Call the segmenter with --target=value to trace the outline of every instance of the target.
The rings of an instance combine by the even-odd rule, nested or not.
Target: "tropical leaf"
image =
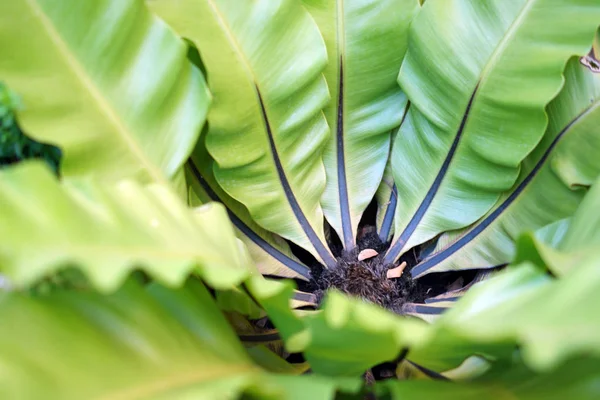
[[[378,236],[382,242],[386,243],[390,241],[394,232],[394,219],[396,211],[398,199],[397,187],[394,182],[392,167],[392,158],[390,157],[387,162],[382,179],[376,194],[377,206],[376,225]],[[407,102],[400,125],[393,134],[390,143],[394,143],[398,132],[405,120],[411,103]]]
[[[550,119],[548,128],[541,143],[523,163],[519,178],[511,190],[507,191],[487,214],[471,227],[467,229],[442,235],[434,252],[411,270],[413,276],[420,276],[425,273],[459,269],[486,268],[509,262],[514,255],[515,247],[514,242],[524,230],[536,230],[554,221],[572,216],[585,193],[582,189],[590,185],[600,172],[600,166],[597,161],[600,156],[600,137],[597,132],[600,121],[600,75],[592,73],[573,59],[565,69],[566,83],[560,94],[547,108]]]
[[[573,218],[569,217],[564,219],[559,220],[547,225],[535,231],[534,234],[535,238],[551,246],[555,247],[561,242],[570,226],[572,219]]]
[[[0,81],[0,168],[25,160],[33,158],[42,159],[52,168],[55,173],[58,173],[61,156],[61,151],[57,147],[35,141],[23,133],[16,118],[16,113],[22,106],[20,98]]]
[[[62,185],[42,165],[30,163],[7,169],[0,172],[0,253],[0,270],[15,286],[25,287],[56,270],[71,266],[79,267],[100,290],[108,291],[116,289],[133,269],[141,268],[158,281],[170,285],[180,284],[191,272],[196,271],[213,287],[228,288],[244,280],[252,271],[239,247],[224,209],[218,204],[205,205],[202,212],[193,213],[167,188],[156,184],[145,187],[133,181],[126,181],[113,185],[102,185],[90,180],[69,182]]]
[[[381,181],[389,152],[391,131],[400,124],[407,100],[397,84],[396,80],[407,46],[409,25],[419,8],[418,0],[369,0],[351,1],[303,0],[304,5],[316,20],[327,46],[329,62],[324,72],[333,99],[324,111],[332,133],[324,157],[327,179],[327,185],[321,202],[325,216],[340,237],[346,251],[352,250],[356,244],[356,233],[361,216],[373,197]],[[395,51],[385,51],[391,48]]]
[[[186,60],[186,45],[163,23],[149,13],[141,0],[101,0],[77,2],[48,0],[14,0],[0,4],[0,77],[23,98],[25,108],[19,115],[25,131],[38,140],[55,144],[62,148],[64,156],[62,167],[62,175],[92,175],[109,180],[136,178],[143,182],[155,181],[164,182],[182,166],[196,142],[201,125],[204,121],[210,98],[201,73]]]
[[[300,3],[293,0],[265,0],[241,3],[233,0],[148,0],[151,7],[183,36],[189,38],[197,47],[203,59],[215,105],[210,109],[206,147],[216,162],[213,169],[217,181],[229,195],[246,206],[255,221],[264,228],[300,245],[331,268],[336,261],[324,243],[323,216],[319,201],[325,186],[325,176],[321,155],[330,131],[321,111],[329,99],[327,86],[321,74],[327,60],[325,46],[315,23]]]
[[[291,376],[278,377],[268,374],[252,361],[203,285],[197,281],[189,281],[183,289],[171,290],[154,284],[147,288],[130,281],[115,293],[107,296],[90,293],[59,291],[47,296],[30,297],[17,293],[5,295],[0,300],[0,316],[5,327],[0,333],[0,361],[4,368],[0,381],[0,396],[4,398],[37,399],[72,399],[95,398],[117,399],[146,398],[158,399],[191,398],[197,399],[238,398],[244,393],[275,399],[296,399],[297,395],[290,389],[301,387],[314,398],[333,398],[338,386],[353,391],[358,389],[360,381],[337,382],[323,377],[311,379]]]
[[[427,327],[419,321],[405,320],[400,320],[390,313],[380,308],[357,299],[347,299],[340,294],[334,292],[329,294],[325,302],[322,313],[304,316],[303,321],[311,337],[310,343],[304,353],[312,368],[315,372],[337,376],[357,376],[375,365],[388,361],[394,361],[403,353],[403,349],[409,347],[426,338]]]
[[[481,218],[518,179],[521,161],[532,151],[542,138],[547,126],[545,107],[558,92],[563,83],[562,73],[569,57],[587,53],[600,19],[600,4],[595,0],[526,0],[504,1],[451,0],[426,2],[411,26],[408,51],[399,76],[400,85],[411,100],[411,108],[393,147],[393,169],[399,197],[394,241],[386,257],[386,262],[393,262],[405,251],[432,238],[445,231],[462,228]]]
[[[287,305],[293,293],[292,286],[278,282],[254,279],[248,282],[249,289],[265,309],[279,331],[289,353],[302,351],[314,372],[332,376],[358,376],[374,365],[397,358],[404,348],[426,338],[427,328],[425,322],[414,320],[399,320],[394,315],[375,306],[356,299],[350,299],[337,292],[329,292],[321,312],[308,314],[298,317],[292,313]],[[343,336],[345,340],[338,340]]]
[[[391,162],[388,161],[381,183],[376,193],[377,204],[378,206],[376,220],[377,233],[382,242],[387,243],[390,239],[394,232],[394,217],[398,200],[397,189],[394,182],[391,167]]]
[[[440,360],[443,353],[442,343],[449,343],[459,351],[453,355],[458,359],[474,354],[485,354],[477,347],[483,345],[509,343],[518,343],[525,365],[536,371],[548,371],[572,358],[600,356],[600,341],[595,333],[600,325],[600,319],[589,309],[600,300],[600,272],[599,266],[600,256],[587,261],[560,279],[553,279],[542,270],[527,263],[517,265],[472,289],[434,325],[429,344],[411,350],[409,354],[412,360],[434,369],[445,364],[432,365]],[[492,357],[499,357],[499,353],[489,352]],[[461,341],[464,345],[460,351]]]
[[[173,189],[177,194],[181,200],[187,203],[189,200],[189,193],[187,180],[185,168],[182,167],[175,173],[170,181]]]
[[[600,241],[600,215],[597,213],[600,205],[600,180],[596,180],[596,182],[589,191],[578,209],[573,216],[567,230],[557,246],[559,250],[565,252],[580,251],[585,248],[590,249],[596,248]]]
[[[199,144],[186,165],[189,187],[189,205],[196,206],[213,201],[221,202],[226,206],[229,216],[236,229],[237,236],[242,240],[247,247],[252,259],[257,266],[261,274],[292,278],[297,278],[307,280],[311,276],[309,268],[299,262],[292,252],[287,242],[277,235],[270,232],[261,227],[253,220],[245,206],[229,196],[217,183],[212,172],[214,162],[203,146]],[[204,138],[204,134],[200,138],[200,144]]]
[[[511,354],[515,345],[481,345],[474,347],[472,342],[466,342],[454,336],[449,336],[449,341],[444,340],[442,335],[436,336],[436,342],[430,340],[434,327],[416,319],[398,316],[357,299],[350,299],[337,292],[329,293],[321,312],[298,316],[293,314],[287,306],[293,287],[277,282],[258,280],[251,280],[248,284],[249,289],[264,308],[278,329],[288,352],[302,352],[311,365],[313,371],[327,375],[344,376],[357,376],[373,366],[386,362],[406,362],[418,369],[427,376],[440,377],[439,371],[453,370],[475,351],[485,351],[495,354]],[[436,368],[436,372],[421,365],[421,360]],[[411,355],[415,348],[420,351],[415,352],[416,362]]]
[[[265,309],[280,332],[288,351],[293,352],[302,351],[315,372],[331,375],[356,375],[379,363],[398,360],[399,355],[430,377],[445,376],[446,372],[454,371],[472,356],[476,355],[489,362],[493,368],[503,368],[511,363],[518,348],[526,367],[540,373],[551,371],[570,359],[584,357],[600,357],[600,342],[596,334],[600,321],[591,310],[600,298],[600,256],[590,260],[561,279],[554,279],[543,270],[527,263],[513,266],[491,278],[474,286],[448,311],[430,325],[410,318],[397,316],[358,300],[352,300],[334,292],[326,299],[323,311],[299,317],[290,312],[287,306],[292,290],[290,286],[275,282],[253,280],[249,282],[249,289]]]
[[[485,376],[472,382],[465,383],[432,381],[396,381],[390,380],[380,384],[376,392],[382,399],[386,393],[391,394],[391,399],[398,400],[423,398],[432,399],[442,398],[448,400],[473,400],[485,398],[496,399],[521,399],[525,400],[558,399],[573,399],[592,400],[598,398],[598,392],[596,384],[600,375],[597,367],[598,359],[580,359],[571,361],[548,373],[535,373],[521,364],[513,364],[510,369],[490,377]]]
[[[589,191],[567,226],[558,226],[562,234],[542,236],[538,233],[534,234],[526,233],[518,240],[516,261],[530,261],[550,269],[552,273],[559,276],[570,273],[573,269],[577,268],[588,259],[596,259],[600,254],[598,247],[600,240],[600,216],[598,212],[600,205],[600,180],[597,180]]]
[[[403,315],[413,316],[421,319],[427,322],[433,322],[440,317],[446,311],[454,305],[454,300],[449,300],[447,301],[439,299],[441,300],[434,302],[430,304],[412,303],[406,303],[402,309]]]

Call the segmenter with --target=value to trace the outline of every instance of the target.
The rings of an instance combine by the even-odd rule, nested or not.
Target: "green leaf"
[[[324,110],[327,121],[333,132],[324,156],[324,162],[327,174],[327,185],[321,201],[326,218],[339,235],[346,250],[352,250],[356,244],[356,233],[361,216],[373,197],[381,181],[390,147],[390,134],[400,123],[407,100],[396,81],[407,46],[409,25],[419,8],[418,0],[369,0],[353,1],[303,0],[304,4],[318,24],[327,46],[329,62],[324,73],[333,99]]]
[[[356,391],[360,382],[338,382],[320,377],[310,380],[303,377],[270,375],[254,364],[214,303],[205,287],[197,281],[190,281],[180,290],[170,290],[155,284],[146,289],[131,281],[109,296],[81,292],[56,292],[48,296],[30,297],[17,293],[7,294],[0,299],[0,318],[7,328],[0,331],[0,363],[3,367],[0,383],[0,397],[8,399],[84,399],[95,398],[118,399],[145,398],[160,399],[191,398],[198,399],[239,398],[243,393],[269,399],[297,399],[291,388],[300,388],[318,398],[333,398],[337,388],[346,391]]]
[[[403,348],[408,347],[426,338],[427,327],[420,321],[406,319],[402,320],[385,310],[357,299],[349,299],[336,292],[328,293],[322,313],[307,315],[302,320],[310,333],[311,341],[303,353],[315,372],[335,376],[358,376],[373,366],[386,361],[392,361],[399,356]]]
[[[310,341],[310,334],[300,318],[294,314],[290,307],[290,300],[293,296],[294,290],[294,286],[292,282],[288,281],[281,282],[263,279],[258,277],[254,277],[245,283],[253,297],[256,298],[278,330],[281,336],[285,341],[286,349],[291,353],[300,352],[304,350]]]
[[[0,301],[0,316],[11,328],[1,332],[0,359],[4,366],[10,366],[2,375],[0,389],[3,398],[36,398],[67,399],[96,398],[156,398],[169,393],[173,395],[194,388],[204,396],[239,392],[260,371],[252,364],[234,335],[213,304],[206,289],[193,293],[190,288],[180,293],[157,290],[149,293],[135,284],[129,284],[108,298],[89,293],[64,292],[41,298],[32,298],[17,294],[8,295]],[[187,307],[186,322],[172,313],[171,300]],[[204,301],[182,302],[179,296],[198,297]],[[27,347],[36,349],[35,353],[28,352]],[[225,379],[229,387],[222,385]]]
[[[329,99],[327,86],[321,74],[327,60],[325,46],[315,23],[299,2],[292,0],[265,0],[250,2],[226,0],[148,0],[151,7],[183,36],[190,39],[198,48],[207,72],[209,85],[214,98],[214,104],[209,113],[206,147],[215,161],[214,174],[219,184],[232,197],[246,206],[255,221],[263,227],[305,248],[328,266],[335,266],[335,260],[324,243],[323,216],[319,201],[325,186],[325,177],[321,155],[328,139],[329,129],[321,111]]]
[[[386,257],[387,262],[395,261],[403,252],[432,238],[445,231],[462,228],[481,218],[518,179],[521,162],[541,140],[547,127],[546,106],[559,91],[563,83],[562,73],[568,58],[588,52],[600,19],[600,4],[595,0],[492,0],[483,2],[478,0],[427,1],[411,26],[408,51],[399,76],[400,85],[411,101],[411,108],[393,147],[393,168],[399,196],[394,241]]]
[[[394,234],[394,217],[398,201],[397,189],[393,180],[393,176],[390,161],[388,161],[379,187],[376,193],[377,204],[378,206],[376,220],[377,233],[382,242],[388,242]]]
[[[558,245],[563,239],[571,223],[572,219],[571,217],[556,221],[541,228],[535,231],[534,234],[535,238],[549,245],[554,247]]]
[[[410,319],[400,319],[387,311],[357,299],[350,299],[337,292],[329,292],[321,312],[307,314],[302,317],[294,315],[287,306],[294,290],[290,285],[278,282],[253,279],[248,284],[249,289],[265,309],[279,331],[289,352],[302,352],[311,365],[311,369],[317,373],[333,376],[358,376],[373,366],[386,361],[392,361],[398,356],[403,348],[424,340],[427,336],[427,327],[424,322]]]
[[[383,393],[390,393],[393,400],[418,399],[471,400],[485,399],[521,399],[525,400],[558,399],[587,399],[592,400],[598,397],[597,383],[600,376],[597,366],[599,359],[577,359],[563,365],[557,369],[547,373],[536,373],[521,365],[511,365],[510,369],[492,377],[484,377],[473,382],[464,383],[431,381],[395,381],[389,380],[378,385],[377,392],[383,399]]]
[[[19,97],[0,81],[0,168],[4,166],[13,164],[26,159],[36,158],[45,160],[55,173],[58,173],[61,155],[60,149],[54,146],[38,142],[28,137],[23,133],[15,116],[15,113],[22,108],[21,101]]]
[[[320,399],[359,398],[359,397],[349,395],[355,395],[361,388],[361,380],[358,379],[340,378],[333,379],[313,374],[309,376],[294,376],[274,375],[269,377],[269,381],[279,384],[281,388],[281,392],[284,393],[284,399],[291,400]],[[347,397],[341,396],[336,396],[336,390],[347,395]]]
[[[26,132],[38,140],[58,145],[64,152],[62,171],[64,176],[91,175],[109,180],[135,178],[143,182],[155,181],[164,182],[181,167],[194,146],[206,114],[210,98],[201,73],[186,60],[186,45],[163,23],[149,13],[141,0],[99,0],[80,2],[61,0],[16,0],[0,4],[0,77],[23,98],[24,110],[18,114]]]
[[[397,188],[394,181],[392,166],[392,158],[388,157],[387,163],[379,187],[376,192],[375,197],[377,201],[376,227],[379,238],[384,243],[391,241],[394,233],[394,219],[397,207],[398,197]],[[405,120],[411,103],[407,101],[399,127],[392,134],[391,143],[394,143],[397,135]]]
[[[417,349],[411,350],[409,356],[429,367],[434,367],[424,361],[439,359],[442,353],[438,351],[442,340],[448,344],[447,349],[459,349],[461,342],[464,349],[454,355],[459,359],[461,352],[463,358],[474,353],[484,354],[478,347],[506,343],[519,344],[525,364],[537,372],[551,370],[570,358],[586,356],[600,356],[600,340],[596,334],[600,326],[600,318],[593,310],[600,300],[600,257],[587,260],[569,274],[559,279],[553,279],[542,270],[527,263],[513,266],[507,271],[472,288],[456,305],[434,324],[429,343],[424,343]],[[488,352],[492,356],[502,353]]]
[[[570,274],[572,270],[577,268],[588,259],[594,259],[599,256],[598,247],[600,243],[600,218],[598,211],[600,204],[600,178],[591,188],[572,218],[564,234],[560,236],[560,240],[549,242],[537,233],[534,235],[530,233],[523,235],[518,242],[516,261],[530,261],[546,267],[556,275]]]
[[[461,364],[464,360],[473,355],[479,355],[492,362],[505,362],[512,357],[516,345],[522,337],[505,331],[504,326],[514,327],[510,320],[520,316],[513,312],[533,299],[537,290],[551,280],[544,272],[530,265],[526,265],[499,274],[492,278],[475,285],[446,313],[436,320],[432,327],[428,340],[409,350],[409,359],[435,371],[440,372],[454,368]],[[529,324],[523,324],[520,328],[524,331],[529,328]],[[488,324],[489,328],[481,325]]]
[[[593,309],[600,300],[600,257],[595,257],[561,279],[554,279],[543,270],[527,263],[513,266],[489,279],[476,284],[448,311],[430,325],[418,320],[393,314],[356,299],[349,299],[335,291],[329,295],[321,312],[298,316],[294,315],[287,306],[292,290],[289,285],[266,281],[251,281],[250,290],[265,309],[280,332],[289,352],[302,351],[314,371],[323,374],[341,376],[357,376],[374,365],[395,359],[403,349],[408,349],[406,359],[433,374],[450,374],[471,357],[476,356],[487,361],[493,370],[506,368],[511,364],[516,352],[520,353],[526,366],[536,372],[551,371],[570,359],[584,357],[600,357],[600,341],[596,333],[600,327],[600,319]]]
[[[189,184],[189,204],[195,206],[212,201],[222,202],[227,208],[228,214],[236,229],[236,234],[245,244],[253,261],[257,266],[261,274],[292,278],[297,278],[307,280],[311,276],[309,268],[299,262],[293,254],[287,242],[277,235],[264,229],[253,220],[245,206],[229,196],[218,184],[214,178],[213,169],[214,162],[202,144],[204,140],[204,131],[198,145],[185,167]]]
[[[494,207],[470,228],[442,235],[433,253],[413,269],[413,276],[419,276],[425,273],[459,269],[486,268],[509,262],[514,256],[516,239],[524,230],[536,230],[555,221],[572,215],[585,194],[585,190],[600,173],[600,134],[600,75],[592,73],[573,58],[565,70],[565,86],[557,98],[548,106],[549,126],[540,144],[523,162],[519,178],[513,187],[502,195]]]
[[[202,211],[193,213],[166,187],[156,184],[145,187],[133,181],[124,181],[114,185],[102,185],[92,180],[71,181],[62,185],[40,164],[26,163],[0,172],[0,253],[0,270],[17,286],[24,287],[61,268],[75,266],[81,269],[99,289],[107,291],[116,289],[133,269],[142,268],[160,282],[171,285],[179,285],[191,272],[196,271],[214,287],[228,288],[244,280],[252,271],[239,247],[224,209],[218,204],[205,205]]]
[[[599,178],[589,191],[574,215],[564,236],[557,246],[559,251],[569,253],[578,253],[582,255],[586,253],[590,254],[594,254],[600,241],[600,216],[598,212],[600,205],[600,180]],[[567,265],[557,266],[557,272],[566,273],[569,269]],[[570,265],[574,267],[577,260],[571,260]]]

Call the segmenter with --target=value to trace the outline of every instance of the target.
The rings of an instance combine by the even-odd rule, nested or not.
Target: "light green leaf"
[[[245,206],[229,196],[217,183],[212,172],[214,162],[202,144],[204,139],[204,132],[200,139],[200,144],[196,149],[186,165],[186,172],[189,184],[189,205],[196,206],[213,201],[222,202],[227,208],[229,216],[236,228],[236,234],[246,246],[252,259],[258,268],[261,274],[292,278],[297,278],[307,280],[310,276],[310,269],[299,262],[292,252],[287,242],[277,235],[264,229],[253,220]]]
[[[376,227],[379,238],[384,243],[391,241],[394,233],[394,219],[396,211],[398,199],[397,188],[394,181],[392,166],[392,158],[388,157],[387,163],[385,168],[383,177],[375,195],[377,202]],[[405,120],[411,103],[407,101],[400,125],[392,134],[391,143],[394,143],[397,135]]]
[[[344,378],[336,378],[334,379],[313,374],[309,376],[295,376],[273,375],[269,377],[269,381],[280,385],[281,389],[285,399],[290,400],[321,399],[360,398],[356,395],[362,387],[362,383],[360,379]],[[336,396],[336,388],[338,392],[342,392],[348,396]],[[356,396],[350,396],[351,393]]]
[[[397,189],[393,180],[393,177],[390,160],[386,166],[382,180],[376,194],[377,204],[378,206],[376,218],[376,224],[378,236],[384,243],[389,241],[394,232],[394,217],[398,198],[397,193]]]
[[[595,248],[600,242],[600,215],[598,211],[600,208],[600,180],[599,178],[589,191],[581,204],[572,218],[567,231],[557,247],[560,251],[568,252],[579,250]]]
[[[356,391],[360,382],[338,382],[324,378],[308,379],[300,377],[270,375],[254,364],[214,303],[205,287],[197,281],[190,281],[184,288],[174,291],[153,284],[147,290],[130,281],[115,293],[108,296],[82,292],[57,292],[41,297],[30,297],[17,293],[7,294],[0,299],[0,318],[8,329],[0,331],[0,364],[3,372],[0,377],[0,397],[7,399],[150,399],[204,399],[239,398],[244,393],[271,399],[294,399],[298,397],[289,388],[301,388],[316,398],[333,398],[337,388],[346,391]]]
[[[549,245],[554,247],[558,245],[563,239],[571,223],[572,219],[573,218],[569,217],[554,222],[543,227],[535,231],[534,234],[535,238]]]
[[[291,312],[288,306],[293,290],[292,286],[278,282],[253,279],[249,283],[249,287],[253,294],[265,309],[284,339],[287,350],[291,352],[302,351],[314,372],[332,376],[358,376],[373,366],[386,361],[393,361],[404,347],[426,340],[428,331],[426,324],[422,321],[410,319],[400,319],[391,313],[380,308],[357,299],[350,299],[337,292],[328,293],[322,311],[298,317]]]
[[[537,373],[530,370],[521,364],[514,364],[508,369],[498,373],[491,377],[485,376],[472,382],[463,383],[432,381],[397,381],[389,380],[378,385],[377,392],[384,399],[383,393],[391,393],[391,400],[422,399],[466,400],[493,399],[520,399],[524,400],[571,399],[592,400],[598,397],[597,383],[600,376],[597,366],[599,359],[578,359],[571,361],[548,373]]]
[[[600,357],[600,341],[596,333],[600,327],[600,319],[593,310],[600,299],[600,257],[591,259],[562,279],[553,279],[546,271],[531,264],[516,265],[473,287],[448,311],[430,325],[415,319],[396,315],[355,299],[349,299],[338,293],[330,293],[321,312],[296,317],[287,306],[293,288],[278,282],[253,281],[249,289],[265,309],[280,332],[289,352],[302,351],[314,371],[328,375],[355,376],[377,364],[395,359],[403,348],[408,348],[407,360],[429,370],[432,374],[453,371],[471,357],[477,356],[489,362],[492,369],[506,367],[519,349],[526,367],[538,372],[553,370],[569,359],[585,356]]]
[[[38,298],[15,294],[4,297],[0,302],[0,316],[11,328],[1,332],[0,361],[3,366],[0,388],[1,398],[37,398],[60,399],[102,398],[118,399],[162,397],[168,393],[172,396],[192,388],[203,398],[235,394],[250,384],[260,370],[254,366],[210,299],[210,296],[204,287],[189,288],[179,293],[160,290],[148,293],[132,282],[109,297],[86,293],[64,292]],[[188,309],[173,316],[171,301]],[[182,301],[181,296],[188,297],[188,304]],[[35,348],[35,353],[31,353],[28,349]]]
[[[585,190],[600,173],[600,128],[600,75],[592,73],[573,58],[565,70],[566,83],[560,94],[547,108],[550,119],[548,128],[540,144],[523,162],[519,178],[513,187],[502,195],[494,207],[471,227],[442,235],[433,253],[413,269],[413,276],[419,276],[427,272],[490,267],[509,262],[515,254],[515,241],[521,233],[527,230],[536,230],[554,221],[572,216],[585,194]]]
[[[182,166],[194,146],[206,114],[210,98],[201,73],[186,60],[186,45],[162,22],[148,12],[141,0],[100,0],[75,2],[64,0],[16,0],[0,2],[0,77],[23,98],[24,110],[19,115],[25,131],[38,140],[55,144],[62,148],[64,156],[61,172],[64,176],[91,175],[108,180],[134,178],[144,182],[157,181],[165,183]]]
[[[430,337],[430,344],[442,339],[449,343],[470,343],[470,353],[477,352],[478,345],[509,343],[519,343],[525,364],[536,371],[547,371],[572,357],[591,356],[600,356],[600,340],[596,333],[600,326],[600,317],[593,310],[600,300],[600,257],[587,260],[569,274],[559,279],[553,279],[542,270],[526,263],[510,267],[507,271],[473,288],[449,311],[434,326],[435,330]],[[424,344],[410,354],[419,362],[417,353],[438,359],[441,353],[436,353],[436,346],[430,347]],[[464,353],[468,355],[469,347],[465,346]]]
[[[41,164],[31,163],[17,166],[0,172],[0,253],[0,271],[19,287],[24,287],[61,268],[75,266],[81,269],[99,289],[107,291],[116,289],[133,269],[142,268],[160,282],[171,285],[179,285],[191,272],[196,271],[214,287],[228,288],[244,280],[251,272],[240,250],[224,209],[216,203],[205,206],[201,212],[192,213],[167,187],[155,184],[145,187],[133,181],[124,181],[114,185],[101,185],[92,180],[66,182],[62,186]]]
[[[541,140],[547,127],[546,106],[559,91],[563,83],[562,73],[569,57],[587,53],[600,19],[600,3],[595,0],[450,0],[426,2],[411,26],[408,51],[399,76],[400,85],[411,101],[411,108],[393,147],[393,168],[399,196],[395,230],[396,236],[386,258],[389,263],[404,252],[446,231],[465,227],[484,215],[506,190],[510,189],[518,178],[521,162]]]
[[[352,250],[356,244],[356,233],[361,216],[373,197],[381,181],[389,152],[391,131],[400,124],[407,100],[396,81],[407,46],[409,25],[419,8],[418,0],[355,0],[351,1],[303,0],[304,4],[318,24],[327,46],[329,62],[324,72],[331,94],[332,100],[324,111],[332,133],[324,157],[324,162],[327,174],[327,185],[321,201],[326,218],[337,232],[346,250]]]
[[[368,369],[380,363],[396,359],[404,349],[426,339],[428,331],[427,326],[419,320],[399,319],[391,313],[380,308],[357,299],[349,299],[339,293],[333,292],[328,294],[322,313],[304,316],[303,321],[311,337],[310,343],[303,353],[315,372],[335,376],[358,376]]]
[[[529,233],[522,236],[518,242],[517,261],[530,261],[546,267],[556,275],[570,274],[573,269],[578,268],[589,259],[597,259],[600,255],[599,249],[600,239],[600,216],[598,212],[600,208],[600,179],[591,188],[572,218],[568,227],[559,241],[549,242],[544,240],[537,235]]]
[[[290,307],[290,299],[293,297],[294,289],[293,283],[289,281],[285,282],[281,282],[263,279],[259,277],[255,277],[246,282],[247,287],[266,312],[270,319],[274,323],[285,343],[286,349],[291,353],[300,352],[305,349],[310,340],[310,335],[302,321],[299,317],[294,314]]]
[[[217,181],[229,195],[246,206],[255,221],[265,228],[305,248],[328,266],[335,266],[335,260],[324,243],[323,216],[319,201],[325,186],[325,176],[321,155],[330,132],[321,110],[329,100],[327,86],[321,74],[327,60],[325,46],[314,21],[297,0],[264,0],[241,3],[235,0],[149,0],[148,4],[183,36],[190,39],[197,47],[203,59],[214,101],[208,117],[207,149],[216,162],[213,169]]]

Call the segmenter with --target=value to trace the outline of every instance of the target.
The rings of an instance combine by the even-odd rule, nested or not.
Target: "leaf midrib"
[[[514,36],[516,31],[522,24],[524,18],[528,14],[536,0],[526,0],[517,17],[511,24],[494,50],[480,74],[480,77],[478,81],[478,86],[482,88],[490,74],[489,73],[495,66],[499,57],[503,53],[510,41]],[[478,92],[476,96],[480,93]]]
[[[480,236],[493,226],[512,205],[517,204],[523,199],[522,194],[526,192],[530,184],[542,169],[545,163],[549,162],[550,156],[562,138],[572,129],[586,119],[584,118],[600,108],[600,97],[593,104],[581,112],[566,125],[552,143],[541,158],[536,163],[534,167],[527,175],[524,180],[518,182],[515,190],[506,192],[509,196],[504,199],[501,198],[499,207],[493,207],[486,215],[481,218],[479,223],[476,222],[464,235],[458,238],[447,246],[416,265],[415,268],[428,264],[440,257],[440,261],[434,261],[431,265],[419,272],[417,276],[421,276],[427,271],[431,270],[441,263],[445,261],[454,254],[475,241]],[[476,233],[471,237],[469,237],[474,231]],[[460,241],[467,239],[464,244]],[[478,230],[483,225],[483,229]],[[515,196],[514,200],[510,199]]]
[[[448,171],[452,166],[462,138],[467,129],[473,107],[480,93],[483,86],[490,74],[490,70],[495,66],[497,60],[510,42],[518,28],[536,0],[526,0],[517,17],[510,25],[500,41],[496,46],[485,65],[481,71],[475,87],[472,92],[456,136],[453,141],[449,154],[447,155],[441,170],[437,173],[433,183],[424,199],[419,206],[406,227],[388,250],[385,257],[385,262],[391,263],[396,260],[406,244],[420,224],[422,219],[427,213],[445,179]]]
[[[263,250],[266,254],[293,271],[303,276],[309,280],[311,275],[309,268],[293,259],[278,249],[261,235],[248,225],[235,213],[233,209],[230,209],[214,190],[202,175],[196,165],[194,160],[190,157],[188,161],[189,168],[200,186],[206,193],[211,200],[218,202],[226,206],[228,215],[232,223],[237,229],[257,246]]]
[[[338,96],[336,108],[336,120],[335,138],[337,183],[340,217],[341,221],[343,246],[346,251],[351,251],[355,246],[355,240],[352,223],[352,214],[350,208],[350,203],[348,187],[346,166],[345,123],[345,106],[344,91],[346,90],[344,86],[345,46],[345,23],[344,4],[343,0],[336,1],[336,17],[337,59],[339,60],[338,75]]]
[[[296,195],[290,183],[282,164],[280,169],[278,165],[281,163],[279,152],[276,145],[274,136],[271,131],[267,114],[266,105],[263,100],[258,86],[259,81],[254,73],[254,71],[227,23],[213,0],[207,0],[208,3],[214,15],[236,53],[244,65],[245,71],[255,88],[256,98],[259,108],[263,116],[264,124],[264,128],[271,151],[271,156],[276,174],[284,192],[283,194],[300,228],[315,250],[323,260],[321,261],[330,267],[335,267],[335,261],[329,250],[321,240],[308,220],[304,211],[296,199]],[[286,186],[288,186],[291,197],[287,193]],[[307,221],[306,228],[303,220]]]
[[[119,136],[132,153],[143,165],[146,170],[155,181],[164,184],[168,184],[164,175],[153,163],[149,161],[137,142],[132,139],[133,135],[115,112],[112,106],[107,102],[94,83],[87,74],[79,61],[73,57],[69,48],[41,7],[35,0],[24,0],[31,10],[33,16],[37,18],[43,28],[47,33],[50,40],[55,46],[58,52],[72,71],[77,77],[82,85],[86,88],[100,110],[107,118],[114,127]]]

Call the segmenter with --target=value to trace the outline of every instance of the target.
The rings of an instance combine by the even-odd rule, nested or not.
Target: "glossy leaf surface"
[[[253,271],[241,252],[225,212],[220,205],[213,203],[194,213],[185,206],[170,189],[156,184],[145,187],[133,181],[125,181],[112,185],[102,185],[90,180],[72,181],[61,185],[51,173],[40,164],[31,163],[0,171],[0,206],[3,211],[0,215],[0,269],[16,286],[25,287],[62,268],[73,266],[81,269],[98,288],[106,291],[115,290],[134,269],[141,268],[160,282],[171,285],[178,285],[193,271],[199,272],[211,285],[225,288],[238,283]]]
[[[546,106],[559,91],[563,83],[562,73],[570,56],[587,54],[600,20],[600,4],[594,0],[493,0],[484,2],[472,0],[427,1],[411,26],[409,48],[398,80],[412,103],[407,118],[397,137],[392,155],[394,174],[399,196],[395,230],[396,236],[386,258],[389,263],[409,249],[428,240],[445,231],[462,228],[474,222],[488,211],[505,191],[517,181],[521,162],[541,140],[547,127]]]
[[[321,111],[329,99],[327,86],[321,74],[327,62],[326,50],[317,26],[301,4],[293,0],[265,0],[241,3],[233,0],[151,0],[150,6],[183,36],[189,38],[197,47],[203,59],[214,101],[209,113],[206,147],[215,161],[214,174],[219,185],[232,197],[246,206],[255,221],[265,228],[304,247],[328,266],[335,266],[335,260],[324,243],[323,216],[319,201],[325,187],[325,175],[321,155],[328,139],[329,129]]]
[[[574,59],[569,64],[565,72],[566,78],[565,86],[559,95],[548,107],[550,118],[549,126],[539,146],[524,160],[519,178],[513,187],[503,195],[493,208],[470,228],[442,235],[433,253],[412,270],[414,277],[427,272],[476,268],[487,268],[509,262],[514,255],[515,247],[514,242],[523,231],[529,230],[533,231],[553,222],[570,216],[574,213],[585,194],[585,190],[600,173],[600,166],[597,161],[600,156],[600,137],[597,130],[600,125],[600,74],[594,74]]]
[[[207,111],[210,98],[202,75],[186,58],[186,45],[174,32],[147,10],[142,0],[99,0],[78,2],[47,0],[14,0],[0,3],[0,76],[23,100],[24,108],[19,117],[26,133],[41,141],[57,145],[63,150],[62,174],[66,176],[91,175],[112,181],[124,178],[134,178],[146,183],[153,181],[165,183],[183,164],[194,146]]]
[[[324,72],[331,94],[332,100],[324,110],[327,121],[332,131],[324,158],[327,175],[327,184],[322,200],[323,210],[327,219],[337,232],[346,250],[350,250],[355,247],[357,227],[363,212],[373,197],[381,181],[389,152],[391,131],[400,124],[407,100],[396,81],[407,46],[409,25],[419,8],[418,0],[340,0],[336,1],[320,0],[303,0],[304,4],[318,24],[327,46],[329,62]]]

